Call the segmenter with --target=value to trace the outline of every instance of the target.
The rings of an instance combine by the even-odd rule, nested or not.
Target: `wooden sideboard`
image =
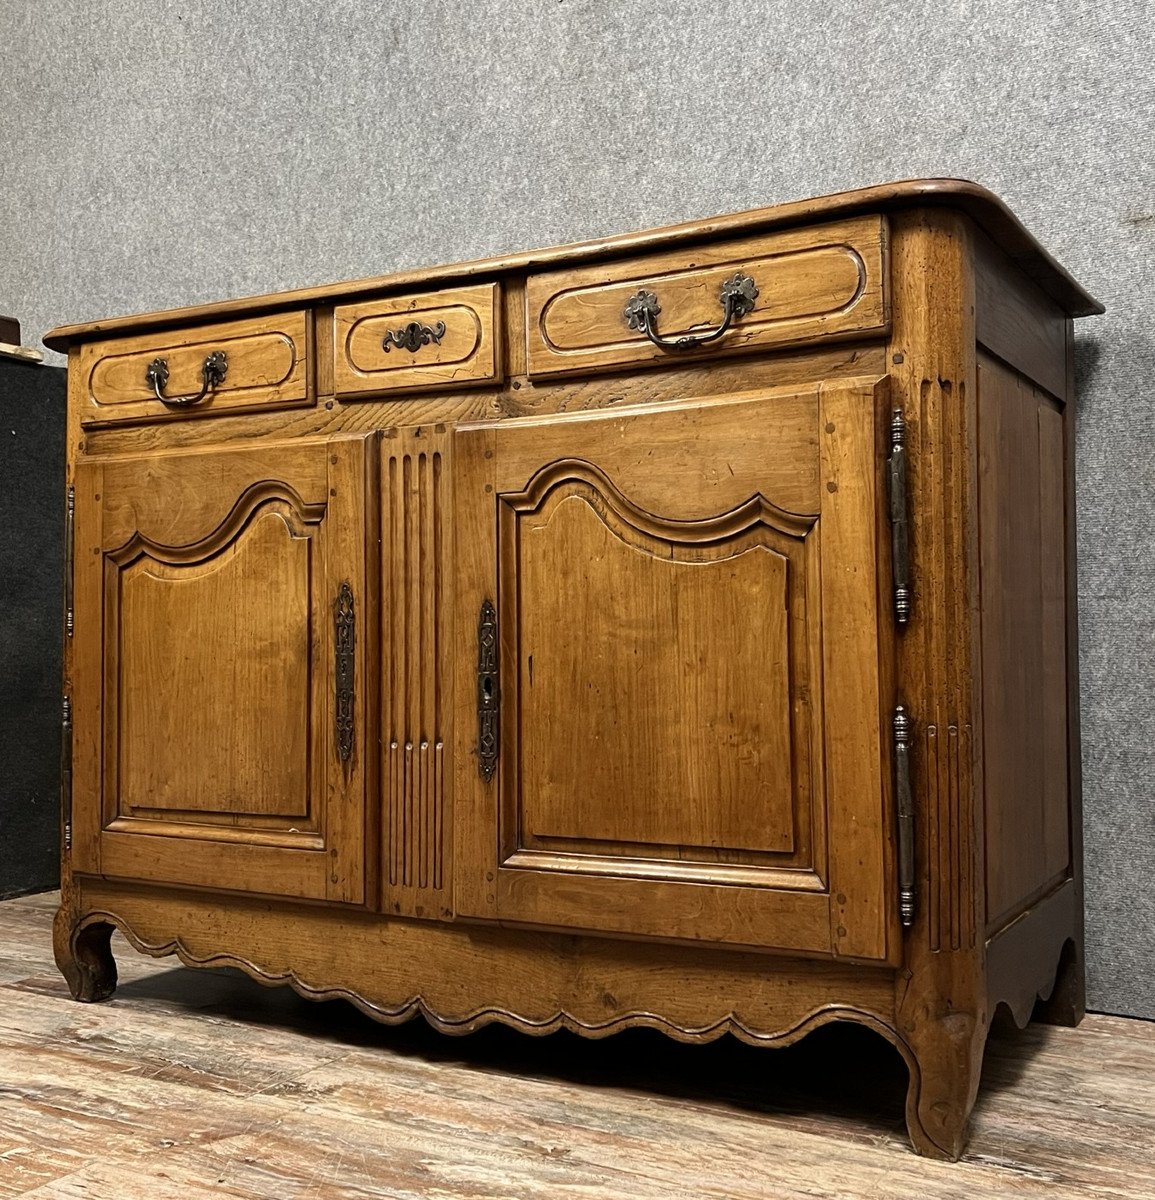
[[[1072,318],[1102,311],[988,191],[964,182],[927,179],[531,254],[58,329],[44,340],[69,355],[64,891],[54,938],[59,965],[77,999],[103,1000],[116,985],[109,935],[118,928],[137,950],[201,966],[231,965],[314,998],[342,996],[386,1023],[420,1016],[450,1034],[499,1020],[534,1035],[565,1028],[596,1038],[639,1024],[694,1042],[730,1033],[756,1046],[781,1046],[830,1021],[859,1021],[892,1042],[909,1066],[908,1128],[920,1153],[959,1156],[994,1010],[1074,1024],[1084,1011],[1073,484]]]

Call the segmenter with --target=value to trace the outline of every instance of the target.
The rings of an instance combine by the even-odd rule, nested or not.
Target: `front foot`
[[[104,1001],[114,994],[117,983],[117,970],[109,942],[115,926],[106,922],[95,920],[87,924],[75,922],[71,913],[62,908],[57,913],[54,924],[54,957],[74,1000],[90,1003]]]
[[[908,1133],[916,1153],[934,1159],[957,1162],[966,1144],[970,1116],[977,1092],[986,1032],[969,1014],[956,1012],[925,1024],[919,1032],[917,1043],[909,1046],[913,1053],[908,1060],[910,1079],[906,1108]]]

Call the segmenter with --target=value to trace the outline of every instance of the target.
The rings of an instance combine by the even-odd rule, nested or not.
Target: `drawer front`
[[[309,360],[306,315],[304,311],[92,343],[80,347],[79,361],[84,390],[83,425],[201,416],[230,412],[287,407],[309,403]],[[224,372],[206,389],[205,365],[211,356]],[[158,399],[149,368],[159,359],[165,365],[157,385],[168,402]]]
[[[334,388],[338,395],[403,391],[421,391],[498,381],[500,368],[497,313],[498,285],[483,285],[337,306],[334,316]]]
[[[529,375],[536,376],[665,362],[685,363],[701,357],[885,332],[889,327],[886,220],[880,216],[868,216],[819,226],[706,245],[573,270],[532,275],[527,282],[527,358]],[[701,346],[660,348],[627,320],[627,305],[642,289],[656,298],[659,310],[652,324],[662,340],[708,335],[723,321],[722,287],[737,274],[749,276],[757,291],[751,311],[736,317],[722,337]]]

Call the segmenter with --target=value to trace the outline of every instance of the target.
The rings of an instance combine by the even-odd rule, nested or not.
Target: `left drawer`
[[[97,425],[291,407],[310,403],[307,313],[303,311],[132,336],[87,344],[79,349],[79,372],[83,389],[81,424]]]

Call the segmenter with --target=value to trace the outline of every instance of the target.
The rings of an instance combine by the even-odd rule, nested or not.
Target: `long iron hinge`
[[[888,460],[888,479],[889,513],[892,535],[893,602],[896,621],[902,626],[908,622],[911,614],[912,598],[910,579],[907,477],[906,428],[903,411],[897,408],[893,411],[890,429],[890,454]]]
[[[75,496],[75,486],[69,486],[67,493],[65,536],[65,556],[64,579],[65,607],[65,632],[67,638],[72,638],[74,629],[74,548]]]
[[[902,926],[909,929],[913,924],[915,915],[915,871],[914,816],[910,774],[910,757],[912,725],[909,715],[901,704],[894,710],[893,727],[895,765],[895,789],[898,830],[898,861],[899,913]]]
[[[61,754],[60,776],[61,780],[61,803],[63,834],[63,847],[66,854],[70,853],[72,844],[72,713],[71,699],[68,695],[64,695],[62,705]]]
[[[485,598],[480,609],[478,631],[477,700],[478,724],[478,760],[481,777],[487,781],[491,779],[496,769],[499,750],[500,696],[498,669],[498,648],[496,611],[492,602]]]

